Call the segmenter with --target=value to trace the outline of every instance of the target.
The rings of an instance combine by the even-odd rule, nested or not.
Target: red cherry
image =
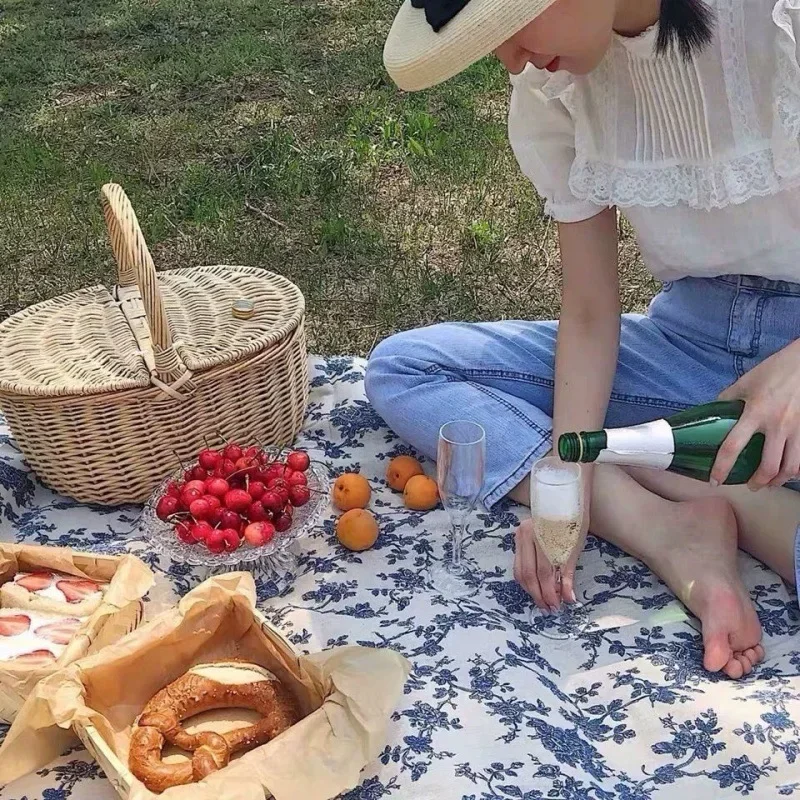
[[[235,470],[235,462],[226,458],[216,467],[213,473],[215,477],[229,478]]]
[[[264,483],[260,481],[250,481],[247,490],[253,499],[257,501],[262,499],[263,496],[266,491],[266,487]]]
[[[199,499],[204,495],[204,491],[200,490],[195,487],[186,487],[182,493],[181,500],[184,506],[188,509],[191,505],[191,503]]]
[[[287,465],[293,470],[304,472],[310,467],[310,458],[305,451],[293,451],[287,456],[286,461]]]
[[[192,475],[194,480],[205,481],[208,476],[208,472],[200,466],[195,466],[192,470]]]
[[[307,486],[296,485],[289,487],[289,499],[292,505],[299,507],[305,505],[310,499],[310,491]]]
[[[221,524],[222,514],[224,509],[220,508],[214,509],[211,514],[209,520],[208,520],[213,527],[219,527]]]
[[[305,473],[300,471],[294,471],[286,480],[290,487],[293,486],[303,486],[307,485],[307,478]]]
[[[267,484],[269,485],[269,481],[278,478],[283,478],[286,466],[281,463],[273,463],[265,470],[265,476]]]
[[[190,514],[197,520],[208,520],[211,516],[212,510],[208,503],[202,498],[195,500],[190,504],[189,509]]]
[[[232,461],[233,462],[242,457],[243,453],[241,447],[235,444],[229,444],[224,448],[223,453],[224,458]]]
[[[205,495],[206,491],[205,480],[193,479],[186,484],[184,488],[184,492],[187,489],[196,489]]]
[[[239,514],[227,508],[223,508],[220,512],[220,516],[219,523],[222,528],[230,529],[241,530],[243,522]]]
[[[210,449],[205,449],[200,452],[198,458],[199,465],[210,473],[222,462],[222,454],[218,451]]]
[[[257,460],[261,453],[260,449],[256,446],[250,446],[243,451],[243,456],[250,459]]]
[[[230,487],[228,481],[220,477],[211,477],[205,483],[205,491],[209,494],[221,498],[229,491]]]
[[[171,495],[164,495],[159,500],[156,506],[156,515],[162,520],[166,521],[167,519],[178,511],[179,499]]]
[[[243,456],[235,462],[235,473],[252,476],[258,468],[258,463],[254,459],[248,458]]]
[[[168,496],[172,496],[180,500],[181,493],[183,487],[174,481],[170,481],[167,485],[165,493]]]
[[[275,516],[273,523],[276,531],[283,532],[288,531],[292,524],[292,517],[284,512]]]
[[[269,511],[275,513],[280,512],[284,504],[282,501],[281,496],[276,492],[272,490],[268,490],[262,496],[261,501],[264,507]]]
[[[177,538],[182,542],[188,544],[195,544],[196,541],[193,535],[192,523],[185,521],[181,521],[176,524],[174,528]]]
[[[210,552],[217,554],[222,553],[226,547],[224,536],[222,530],[216,529],[212,529],[211,533],[205,538],[205,545]]]
[[[265,508],[261,501],[254,501],[249,507],[245,513],[245,515],[251,522],[268,521],[269,517],[269,513]]]
[[[234,529],[229,528],[221,530],[225,551],[235,551],[240,545],[240,537],[238,531]]]
[[[189,469],[183,473],[183,479],[184,483],[187,483],[194,479],[193,474],[193,469]]]
[[[241,489],[232,489],[224,495],[224,504],[227,508],[240,513],[245,512],[249,507],[253,501],[251,496],[245,491]]]
[[[208,503],[213,513],[221,508],[222,502],[220,498],[210,494],[205,494],[201,499]]]
[[[215,529],[206,521],[199,521],[192,524],[191,530],[193,539],[197,542],[205,541],[211,533],[213,533]]]
[[[274,536],[276,528],[271,523],[267,522],[255,522],[248,525],[244,530],[244,539],[251,545],[257,547],[267,544]]]

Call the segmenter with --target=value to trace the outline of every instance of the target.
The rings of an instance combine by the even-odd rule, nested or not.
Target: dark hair
[[[704,0],[661,0],[661,5],[657,51],[661,54],[676,46],[685,58],[700,50],[711,41],[713,33],[714,13]]]

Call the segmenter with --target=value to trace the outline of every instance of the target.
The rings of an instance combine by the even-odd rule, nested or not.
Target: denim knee
[[[413,341],[417,332],[413,330],[395,334],[385,339],[376,346],[369,357],[365,377],[365,391],[368,399],[382,417],[392,395],[396,388],[393,384],[393,378],[409,371],[410,363],[409,357],[415,348]]]

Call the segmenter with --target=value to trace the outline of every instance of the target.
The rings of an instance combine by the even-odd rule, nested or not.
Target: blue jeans
[[[490,508],[525,478],[535,460],[551,450],[556,321],[510,321],[480,324],[446,323],[393,335],[378,346],[369,360],[365,391],[377,411],[398,435],[429,457],[435,459],[439,427],[450,419],[467,418],[480,423],[487,432],[486,478],[482,500]],[[610,427],[630,425],[668,416],[675,412],[712,399],[764,359],[800,337],[800,285],[747,276],[726,276],[712,279],[688,278],[669,284],[654,298],[646,315],[629,314],[622,317],[619,359],[605,424]]]

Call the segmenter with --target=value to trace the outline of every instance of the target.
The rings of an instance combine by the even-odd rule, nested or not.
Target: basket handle
[[[191,373],[186,367],[174,346],[168,318],[165,311],[154,264],[133,208],[122,187],[114,183],[107,183],[101,189],[103,210],[112,250],[117,264],[119,286],[124,288],[137,287],[141,295],[152,342],[155,364],[155,374],[151,374],[152,382],[176,399],[183,398],[191,385]]]

